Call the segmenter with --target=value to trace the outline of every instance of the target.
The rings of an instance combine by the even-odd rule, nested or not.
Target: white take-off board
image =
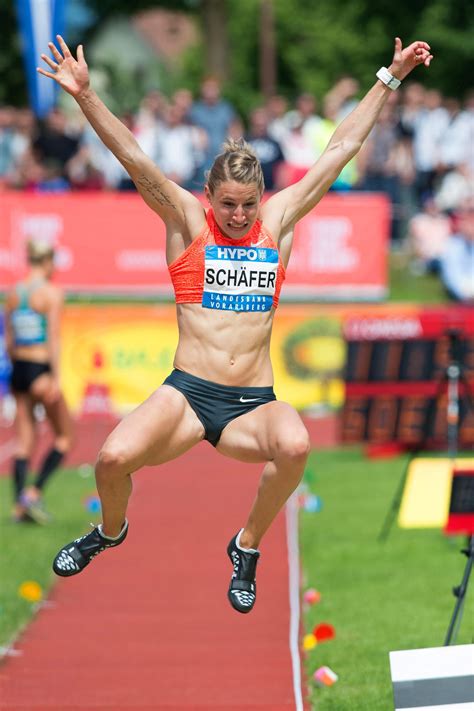
[[[474,711],[474,644],[389,652],[395,711]]]

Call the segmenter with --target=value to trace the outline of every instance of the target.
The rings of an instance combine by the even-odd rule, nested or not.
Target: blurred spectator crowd
[[[392,206],[391,238],[393,247],[408,249],[412,255],[411,268],[415,273],[439,272],[452,299],[471,300],[474,296],[474,91],[468,93],[463,101],[442,96],[440,92],[415,82],[405,82],[401,90],[392,93],[362,150],[344,169],[332,187],[333,191],[361,190],[386,193]],[[336,127],[357,104],[359,85],[353,77],[346,76],[341,78],[320,102],[308,92],[299,95],[292,107],[283,96],[274,96],[242,118],[228,101],[222,97],[219,82],[210,76],[203,81],[197,99],[186,89],[177,90],[170,98],[154,90],[145,96],[137,112],[120,116],[144,150],[170,179],[190,190],[202,191],[205,175],[226,137],[244,136],[252,145],[262,164],[267,191],[278,190],[299,180],[322,153]],[[0,188],[36,192],[58,192],[88,190],[133,190],[134,186],[122,166],[103,145],[79,111],[66,112],[56,107],[42,122],[38,121],[28,108],[0,107]]]

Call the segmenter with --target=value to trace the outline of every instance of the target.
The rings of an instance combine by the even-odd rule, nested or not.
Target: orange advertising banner
[[[67,305],[64,311],[61,332],[61,362],[62,384],[67,401],[74,412],[84,415],[122,414],[128,412],[151,394],[171,372],[178,339],[175,307],[167,304],[146,305],[142,304],[118,305]],[[273,331],[271,352],[277,397],[302,410],[318,408],[326,412],[337,410],[342,406],[344,398],[342,375],[345,359],[345,347],[341,327],[342,306],[283,305],[279,308]]]
[[[390,404],[413,403],[414,414],[404,410],[397,422],[406,432],[410,423],[418,424],[421,414],[430,412],[428,402],[437,388],[448,361],[447,338],[454,329],[461,335],[466,378],[474,388],[474,327],[469,309],[457,306],[424,307],[414,304],[355,305],[283,304],[278,308],[273,327],[271,350],[276,396],[304,413],[318,415],[340,411],[346,400],[346,412],[343,418],[347,441],[361,441],[368,430],[367,412],[373,407],[370,427],[379,433],[390,424]],[[67,401],[74,412],[83,416],[116,415],[128,412],[151,394],[171,372],[178,339],[176,308],[170,304],[117,304],[106,305],[67,304],[63,312],[61,327],[61,381]],[[2,334],[2,314],[0,309],[0,430],[2,415],[2,395],[8,394],[10,366],[4,350]],[[474,413],[461,412],[464,423],[461,433],[467,443],[474,430]],[[444,412],[434,420],[439,430],[445,430]],[[407,352],[408,358],[402,358],[402,348]],[[420,396],[424,405],[420,411]]]
[[[0,201],[0,290],[7,288],[25,272],[25,242],[30,238],[44,238],[55,244],[57,251],[57,280],[69,293],[136,293],[172,297],[172,290],[166,262],[165,231],[163,223],[136,194],[102,193],[51,195],[3,192]],[[327,299],[336,300],[379,300],[386,296],[389,205],[385,197],[377,194],[354,193],[342,195],[328,194],[315,209],[299,222],[295,231],[294,246],[282,295],[283,300]]]

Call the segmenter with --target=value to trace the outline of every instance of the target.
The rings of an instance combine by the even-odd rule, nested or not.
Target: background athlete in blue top
[[[27,245],[29,271],[26,277],[7,294],[5,309],[6,339],[7,352],[12,362],[11,388],[16,404],[15,424],[17,439],[17,446],[12,473],[14,493],[14,519],[18,522],[32,519],[38,523],[46,523],[49,519],[42,500],[42,492],[46,483],[61,462],[71,445],[71,419],[60,388],[59,377],[60,316],[63,299],[62,290],[50,282],[54,271],[54,252],[50,244],[37,240],[31,240]],[[53,447],[46,455],[32,483],[27,485],[28,465],[35,445],[36,425],[34,406],[39,403],[43,406],[54,433]]]

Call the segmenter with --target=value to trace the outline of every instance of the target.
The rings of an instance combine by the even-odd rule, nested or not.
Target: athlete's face
[[[237,239],[244,236],[251,228],[257,219],[260,205],[261,195],[256,183],[244,184],[233,181],[220,183],[213,195],[207,186],[205,187],[206,195],[213,209],[216,222],[223,234],[228,237]]]

